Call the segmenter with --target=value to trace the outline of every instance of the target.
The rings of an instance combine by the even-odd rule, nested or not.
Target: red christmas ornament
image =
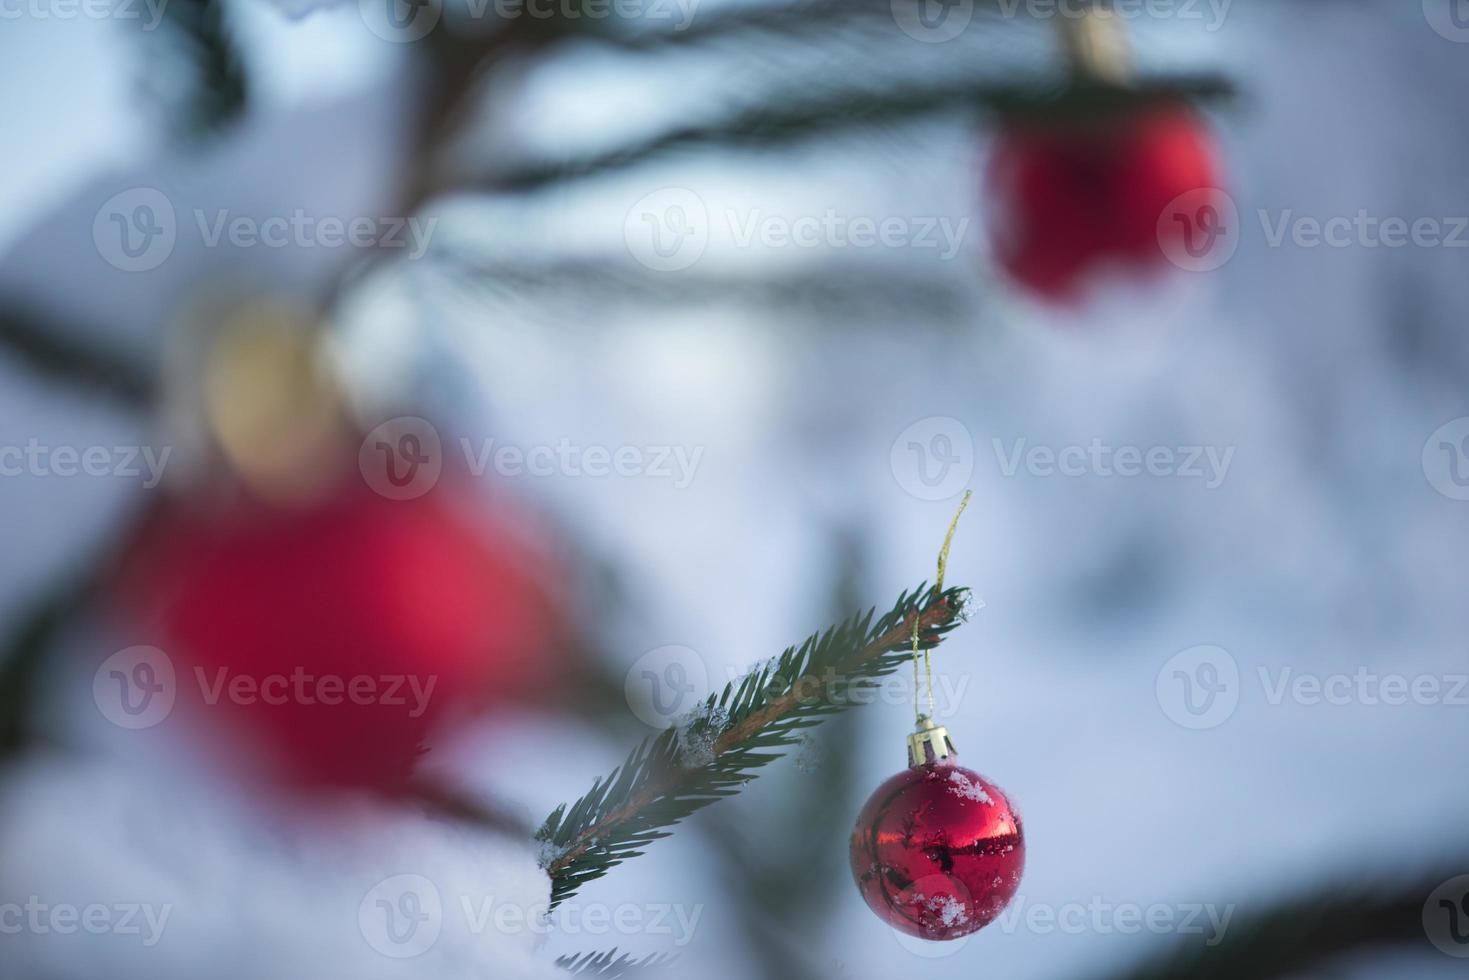
[[[520,697],[553,670],[555,629],[550,598],[534,572],[546,568],[545,558],[506,525],[470,518],[445,484],[414,500],[389,500],[351,479],[322,500],[302,506],[275,505],[247,497],[223,508],[175,500],[145,528],[124,569],[121,587],[129,611],[156,628],[157,644],[176,662],[179,697],[209,719],[222,718],[262,751],[272,772],[301,787],[354,786],[394,792],[405,787],[428,734],[445,719],[491,701]]]
[[[1173,249],[1197,250],[1196,229],[1186,220],[1166,220],[1165,215],[1180,197],[1192,192],[1184,218],[1200,213],[1219,200],[1217,154],[1206,123],[1189,107],[1170,104],[1125,114],[1110,114],[1089,122],[1011,122],[1000,131],[987,171],[987,196],[993,207],[990,231],[995,259],[1010,277],[1044,297],[1061,302],[1076,302],[1090,281],[1109,270],[1143,274],[1164,268]]]
[[[858,815],[850,846],[851,867],[858,887],[870,908],[889,925],[911,936],[934,941],[957,939],[979,930],[997,917],[1015,895],[1023,872],[1025,847],[1021,820],[1002,791],[980,775],[956,765],[954,749],[945,729],[922,717],[917,733],[909,738],[910,768],[882,783]]]

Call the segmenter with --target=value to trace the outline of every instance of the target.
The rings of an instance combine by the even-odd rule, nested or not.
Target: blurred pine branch
[[[624,763],[573,805],[557,807],[536,836],[543,849],[543,864],[552,880],[552,908],[624,861],[641,854],[640,848],[671,834],[667,829],[704,807],[733,794],[800,739],[800,732],[862,700],[850,695],[902,666],[910,654],[916,624],[922,649],[936,646],[960,621],[965,589],[953,588],[937,594],[923,586],[900,597],[892,609],[874,622],[875,608],[809,638],[710,698],[681,725],[642,742]]]
[[[78,330],[46,318],[22,305],[11,303],[0,307],[0,348],[41,376],[110,398],[131,410],[146,408],[154,396],[155,379],[145,367],[118,350],[110,350],[94,339],[82,340]]]
[[[161,21],[152,29],[165,46],[146,61],[154,75],[150,80],[151,86],[170,106],[172,130],[184,141],[195,142],[216,135],[243,116],[248,106],[249,87],[242,53],[231,31],[223,0],[169,0],[160,7]]]
[[[901,86],[879,92],[841,92],[823,97],[790,100],[747,108],[720,119],[673,128],[647,139],[606,153],[549,163],[539,163],[488,177],[482,189],[506,192],[534,191],[558,183],[618,172],[679,152],[712,148],[750,150],[776,148],[848,130],[903,125],[943,114],[967,113],[1054,119],[1093,117],[1166,101],[1212,101],[1233,95],[1233,84],[1221,74],[1202,74],[1144,80],[1125,88],[1071,79],[1054,84],[999,84],[989,81],[946,82],[942,84]]]
[[[1339,881],[1324,882],[1315,890],[1283,899],[1230,923],[1221,942],[1211,947],[1196,941],[1178,944],[1176,948],[1128,970],[1109,975],[1108,980],[1264,980],[1331,973],[1333,962],[1370,949],[1416,949],[1430,955],[1438,955],[1425,936],[1424,905],[1431,893],[1445,881],[1469,872],[1469,858],[1447,861],[1433,869],[1396,880],[1358,875]]]
[[[43,596],[21,615],[17,624],[0,643],[0,760],[20,752],[36,735],[33,715],[42,670],[46,659],[62,631],[73,622],[95,595],[101,574],[84,574],[62,584]]]
[[[782,312],[781,326],[805,313],[844,324],[894,316],[910,321],[971,325],[976,311],[974,275],[966,254],[952,261],[953,275],[900,270],[887,263],[868,268],[767,271],[745,276],[696,273],[692,268],[674,276],[600,260],[575,260],[538,266],[505,263],[453,253],[440,257],[476,302],[527,306],[527,311],[544,313],[566,303],[568,316],[579,315],[587,303],[605,311],[618,301],[637,305],[641,311],[652,305],[676,307],[682,305],[705,309],[715,302],[767,307]]]

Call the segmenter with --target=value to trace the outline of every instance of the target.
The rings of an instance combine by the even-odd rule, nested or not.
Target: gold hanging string
[[[915,616],[912,639],[914,678],[915,689],[914,696],[915,715],[919,722],[932,717],[935,709],[931,660],[931,649],[922,650],[926,684],[928,711],[926,716],[919,708],[919,687],[920,617]],[[937,596],[942,594],[950,548],[960,519],[972,496],[972,491],[967,490],[949,527],[937,560],[937,575],[932,595]]]

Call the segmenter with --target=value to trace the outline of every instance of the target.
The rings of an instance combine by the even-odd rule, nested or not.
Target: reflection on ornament
[[[867,904],[881,919],[908,935],[929,940],[950,940],[974,933],[995,919],[1015,895],[1024,867],[1024,837],[1020,819],[1004,792],[980,775],[957,765],[948,733],[924,717],[914,738],[938,739],[950,749],[946,758],[921,761],[883,783],[863,807],[851,837],[850,856],[854,879]]]

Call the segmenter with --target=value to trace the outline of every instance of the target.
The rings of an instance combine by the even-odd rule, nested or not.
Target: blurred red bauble
[[[266,503],[244,494],[227,506],[206,506],[203,501],[173,500],[146,525],[124,567],[119,589],[129,614],[146,625],[177,666],[179,691],[209,719],[219,718],[245,735],[274,775],[303,787],[365,787],[394,793],[405,786],[429,732],[447,719],[488,703],[525,696],[555,668],[556,618],[544,580],[545,556],[503,521],[498,525],[477,512],[471,517],[444,485],[413,500],[388,500],[353,480],[315,502],[294,506]]]
[[[1020,821],[1003,792],[978,774],[953,764],[952,759],[909,768],[882,784],[865,805],[856,822],[849,849],[852,870],[859,889],[870,908],[888,924],[909,935],[931,941],[951,940],[976,932],[997,917],[1016,893],[1024,867],[1024,839]]]
[[[1107,272],[1147,273],[1166,266],[1168,255],[1196,247],[1188,222],[1165,220],[1165,213],[1184,195],[1193,194],[1187,205],[1192,212],[1220,196],[1218,156],[1206,122],[1189,107],[1172,104],[1083,122],[1011,122],[1000,130],[988,167],[985,193],[994,217],[989,223],[994,255],[1009,277],[1048,299],[1068,303],[1079,300],[1088,282]]]

